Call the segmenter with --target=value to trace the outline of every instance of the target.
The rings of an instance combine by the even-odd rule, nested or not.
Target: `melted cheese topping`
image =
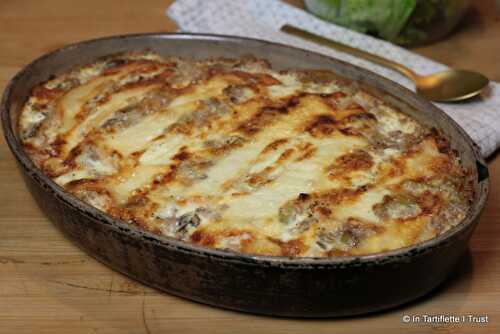
[[[368,254],[405,247],[434,237],[460,222],[466,215],[472,194],[464,171],[444,138],[351,83],[327,71],[274,71],[262,60],[252,59],[191,61],[177,58],[163,58],[148,51],[111,56],[90,65],[74,69],[34,88],[21,114],[19,125],[24,147],[39,167],[60,185],[83,200],[117,218],[156,233],[211,247],[264,255],[319,257]]]

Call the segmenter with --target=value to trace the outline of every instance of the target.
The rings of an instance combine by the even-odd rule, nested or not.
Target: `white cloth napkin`
[[[408,66],[420,74],[430,74],[447,68],[446,66],[416,54],[390,43],[325,22],[302,10],[277,0],[177,0],[167,10],[166,14],[176,22],[182,31],[245,36],[283,43],[325,54],[371,70],[414,90],[412,82],[401,75],[385,68],[331,49],[279,32],[281,26],[288,23],[347,44],[390,59]],[[457,104],[445,104],[437,103],[437,105],[455,120],[472,138],[480,146],[483,156],[490,156],[500,145],[500,84],[492,83],[489,88],[479,99],[472,102]]]

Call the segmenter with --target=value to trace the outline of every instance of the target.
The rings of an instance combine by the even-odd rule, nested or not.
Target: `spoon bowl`
[[[440,102],[450,102],[459,101],[471,98],[481,93],[482,90],[489,84],[489,80],[482,74],[475,72],[463,70],[449,70],[426,76],[420,76],[416,75],[413,79],[415,81],[417,94],[421,95],[428,100]]]

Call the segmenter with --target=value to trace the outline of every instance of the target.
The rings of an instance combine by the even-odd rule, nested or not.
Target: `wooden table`
[[[450,280],[435,292],[421,300],[394,310],[368,316],[329,320],[301,320],[264,317],[223,310],[195,303],[155,291],[114,272],[87,255],[66,239],[40,212],[25,187],[2,137],[0,148],[0,333],[147,333],[271,333],[358,333],[364,331],[389,334],[405,331],[413,333],[468,333],[473,332],[500,333],[500,157],[490,159],[492,190],[490,198],[467,254]],[[67,43],[102,36],[135,32],[168,31],[175,29],[175,25],[164,16],[164,11],[170,2],[166,0],[144,1],[110,1],[102,0],[68,1],[58,0],[40,1],[1,0],[0,5],[0,87],[4,87],[8,80],[25,64],[45,52]],[[500,81],[500,67],[497,62],[500,51],[500,15],[494,0],[477,0],[473,11],[459,30],[445,41],[415,51],[450,65],[482,71],[492,79]],[[489,315],[489,323],[481,325],[412,324],[402,323],[402,315],[424,315],[422,314]]]

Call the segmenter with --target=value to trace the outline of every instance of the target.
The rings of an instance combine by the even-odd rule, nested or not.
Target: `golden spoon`
[[[425,76],[419,75],[407,67],[387,59],[378,56],[311,33],[290,25],[285,25],[280,29],[284,32],[325,46],[330,47],[372,62],[395,70],[413,80],[416,86],[416,93],[428,100],[440,102],[451,102],[463,100],[476,96],[488,85],[489,81],[485,76],[480,73],[462,70],[449,70]]]

